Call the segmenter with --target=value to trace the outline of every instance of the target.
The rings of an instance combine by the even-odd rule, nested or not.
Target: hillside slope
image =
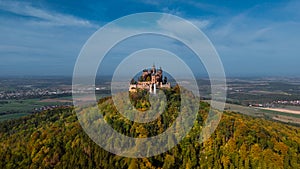
[[[163,154],[149,158],[134,159],[117,156],[104,150],[94,143],[83,131],[72,108],[61,108],[44,112],[16,120],[8,121],[0,123],[0,168],[294,168],[300,168],[300,128],[266,120],[247,116],[231,112],[224,113],[218,127],[209,140],[201,144],[196,141],[202,124],[209,107],[208,103],[201,103],[201,109],[198,116],[196,124],[189,134],[180,144]],[[115,112],[111,106],[104,106],[106,113],[106,118],[114,117]],[[135,131],[138,138],[141,130],[135,123],[130,123],[130,132]],[[116,129],[121,129],[124,125],[115,125]],[[170,111],[173,105],[169,105]],[[116,121],[110,121],[113,125]]]

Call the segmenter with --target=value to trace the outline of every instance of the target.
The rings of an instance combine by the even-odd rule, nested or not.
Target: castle
[[[167,82],[167,78],[165,75],[163,78],[163,72],[162,68],[158,69],[155,68],[155,65],[153,65],[151,69],[144,69],[141,76],[138,78],[138,82],[133,79],[131,81],[129,88],[129,92],[137,92],[137,89],[147,90],[152,94],[156,94],[156,90],[160,88],[171,88],[171,86],[169,82]]]

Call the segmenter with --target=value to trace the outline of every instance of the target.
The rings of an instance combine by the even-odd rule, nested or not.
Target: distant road
[[[252,116],[257,117],[266,117],[274,120],[283,122],[287,123],[300,124],[300,110],[294,110],[283,108],[271,108],[255,107],[251,107],[233,104],[226,103],[225,108],[225,110],[230,111],[237,112],[243,114]],[[202,100],[209,103],[210,103],[210,100]]]
[[[296,114],[300,114],[300,111],[295,110],[291,110],[282,108],[259,108],[261,109],[274,111],[286,113]]]

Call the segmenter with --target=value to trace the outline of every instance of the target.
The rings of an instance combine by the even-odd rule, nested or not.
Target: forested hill
[[[200,125],[196,125],[182,142],[174,148],[163,154],[149,158],[141,158],[137,159],[120,157],[110,153],[102,149],[91,140],[83,131],[77,119],[75,112],[70,108],[59,108],[61,109],[50,110],[17,120],[9,121],[0,123],[0,168],[99,168],[187,168],[289,168],[293,169],[300,168],[300,128],[266,120],[247,116],[231,112],[224,113],[217,129],[209,140],[201,144],[196,141]],[[202,124],[202,119],[204,119],[209,105],[205,103],[201,103],[202,108],[200,112],[197,124]],[[111,106],[103,106],[106,110],[106,118],[109,119],[114,116]],[[129,124],[130,129],[138,134],[141,129],[133,124]],[[125,125],[115,127],[116,129]],[[113,124],[115,121],[109,121]]]

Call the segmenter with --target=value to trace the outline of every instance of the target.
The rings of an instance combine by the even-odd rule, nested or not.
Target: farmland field
[[[68,102],[64,102],[56,100],[50,100],[52,99],[47,100],[33,99],[26,99],[24,100],[15,100],[1,101],[0,108],[0,121],[16,118],[17,118],[28,115],[41,109],[45,109],[48,106],[58,106],[70,104]]]
[[[287,112],[290,111],[294,111],[296,110],[292,110],[284,109],[286,111],[279,111],[283,109],[267,109],[245,106],[233,104],[226,103],[225,108],[226,111],[231,111],[236,112],[247,115],[257,117],[261,117],[274,120],[277,121],[299,125],[300,125],[300,114],[290,113]],[[208,102],[209,103],[211,101],[206,100],[206,102]]]

